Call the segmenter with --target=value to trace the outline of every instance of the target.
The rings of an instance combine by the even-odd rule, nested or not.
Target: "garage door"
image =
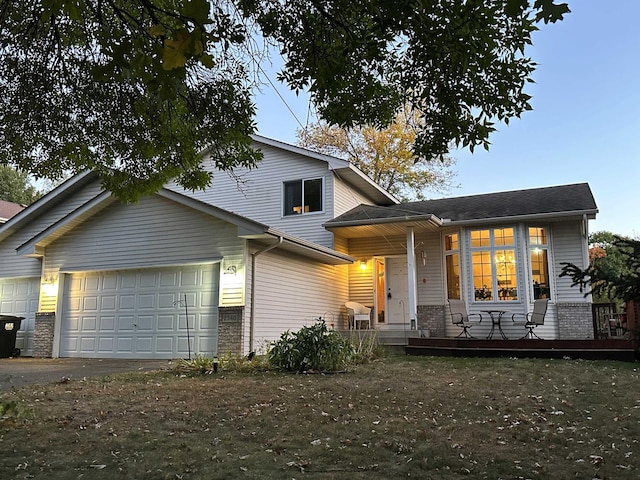
[[[218,264],[155,269],[129,270],[106,272],[88,272],[70,275],[65,281],[64,303],[61,324],[60,357],[111,358],[187,358],[189,354],[214,355],[217,351],[218,301]]]
[[[16,343],[16,347],[21,349],[21,355],[32,356],[34,337],[35,315],[38,309],[40,277],[33,277],[31,278],[5,279],[0,279],[0,314],[26,317],[21,323],[21,327],[17,334]]]

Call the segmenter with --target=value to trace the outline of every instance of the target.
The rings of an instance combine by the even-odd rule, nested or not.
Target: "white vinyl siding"
[[[51,205],[40,217],[31,219],[27,224],[14,234],[0,240],[0,278],[5,277],[40,276],[42,268],[41,260],[37,258],[21,257],[16,254],[16,249],[21,245],[95,196],[100,192],[100,186],[98,182],[94,182],[61,203]]]
[[[107,270],[140,267],[179,265],[219,260],[224,257],[225,266],[231,264],[236,266],[235,282],[221,290],[221,306],[243,305],[243,282],[244,268],[244,240],[237,238],[237,228],[233,225],[158,196],[144,197],[139,203],[127,205],[115,203],[47,247],[45,272],[66,272]],[[47,310],[51,310],[56,304],[49,304]]]
[[[310,261],[301,257],[286,254],[276,249],[258,256],[256,260],[256,274],[254,348],[258,351],[264,350],[265,343],[277,340],[285,330],[296,331],[303,326],[313,324],[320,317],[325,318],[328,324],[334,323],[337,329],[342,319],[343,304],[347,301],[346,266],[331,266]],[[244,351],[248,350],[249,326],[246,322]]]
[[[40,277],[35,277],[4,279],[0,279],[0,315],[10,315],[24,317],[21,323],[20,329],[17,333],[16,344],[16,348],[20,348],[22,356],[29,356],[33,354],[34,331],[35,325],[35,315],[38,310],[38,301],[40,285]]]
[[[559,277],[562,267],[561,263],[567,262],[572,263],[581,268],[586,268],[585,257],[586,240],[582,232],[581,226],[581,222],[577,221],[570,222],[554,223],[551,226],[552,238],[552,245],[550,263],[550,275],[555,284],[555,289],[558,301],[565,303],[570,302],[584,302],[591,301],[584,297],[584,292],[580,292],[579,287],[571,287],[571,279],[568,277]]]
[[[335,207],[334,216],[336,217],[350,210],[359,205],[363,204],[370,205],[374,204],[373,202],[354,188],[339,178],[335,178],[334,183],[335,189],[334,193],[335,199]]]
[[[232,175],[209,168],[214,174],[212,185],[204,191],[186,192],[173,184],[167,187],[204,202],[214,205],[294,235],[330,248],[333,248],[333,235],[321,225],[334,218],[334,178],[326,162],[306,157],[265,145],[257,145],[263,153],[263,159],[255,169],[237,168]],[[283,216],[283,185],[285,181],[323,178],[324,189],[323,212],[306,215]],[[205,166],[210,162],[205,161]]]

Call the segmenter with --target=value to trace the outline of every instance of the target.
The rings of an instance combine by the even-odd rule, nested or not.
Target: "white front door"
[[[385,259],[386,271],[386,308],[388,325],[404,325],[409,326],[410,317],[409,306],[408,281],[407,262],[405,257],[388,257]]]

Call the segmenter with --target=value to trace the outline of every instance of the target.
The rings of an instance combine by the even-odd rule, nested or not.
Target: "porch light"
[[[55,278],[52,276],[48,277],[46,277],[41,284],[42,290],[45,296],[54,296],[56,293],[56,287]]]
[[[227,267],[225,271],[225,274],[231,274],[235,275],[237,273],[237,269],[235,265],[231,265]]]
[[[363,259],[359,261],[360,265],[360,269],[362,270],[366,270],[367,266],[367,264],[366,260]]]

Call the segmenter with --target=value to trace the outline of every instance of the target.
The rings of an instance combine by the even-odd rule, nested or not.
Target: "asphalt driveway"
[[[0,390],[7,390],[13,387],[20,387],[25,385],[53,383],[62,381],[66,379],[81,380],[86,377],[104,376],[116,373],[157,370],[170,368],[174,365],[168,360],[143,360],[121,359],[89,359],[67,358],[48,359],[20,357],[18,358],[0,358]]]

